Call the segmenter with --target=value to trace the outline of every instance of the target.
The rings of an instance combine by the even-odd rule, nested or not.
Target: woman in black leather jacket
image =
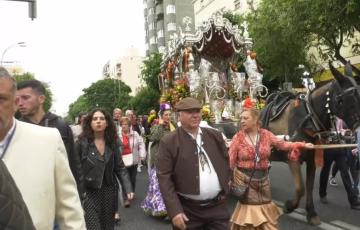
[[[116,195],[115,182],[115,175],[121,181],[130,200],[133,199],[134,194],[130,182],[125,166],[120,156],[120,142],[117,135],[115,126],[109,113],[102,109],[96,108],[90,112],[88,116],[84,119],[83,131],[79,138],[75,144],[75,151],[80,157],[84,177],[86,194],[87,198],[84,203],[85,218],[86,224],[88,230],[114,230],[115,199]]]

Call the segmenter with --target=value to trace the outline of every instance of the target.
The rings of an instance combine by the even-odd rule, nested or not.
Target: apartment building
[[[256,9],[260,1],[261,0],[193,0],[192,3],[194,6],[195,24],[195,28],[197,28],[202,22],[206,20],[214,13],[218,11],[230,11],[235,12],[241,14],[245,14],[251,12],[251,10]]]
[[[125,53],[125,55],[116,59],[110,60],[104,65],[103,70],[103,77],[106,78],[118,79],[122,81],[130,87],[132,91],[130,94],[134,96],[141,86],[141,78],[140,80],[141,72],[141,68],[143,63],[144,57],[139,55],[139,51],[135,48],[129,48]]]
[[[184,17],[190,17],[193,22],[189,25],[192,33],[194,32],[194,11],[193,7],[192,0],[143,0],[144,7],[145,27],[146,35],[145,39],[146,47],[146,57],[153,52],[165,52],[169,40],[175,32],[176,34],[179,26],[182,26]]]

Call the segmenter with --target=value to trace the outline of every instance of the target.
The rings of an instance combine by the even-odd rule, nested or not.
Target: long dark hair
[[[111,147],[115,147],[117,138],[117,134],[115,125],[113,121],[112,117],[109,112],[101,108],[96,108],[89,112],[88,114],[84,120],[83,129],[83,131],[79,138],[82,138],[87,139],[89,143],[94,141],[94,132],[91,126],[92,119],[95,112],[100,112],[104,114],[106,122],[107,122],[107,126],[104,132],[104,137],[106,145],[110,146]]]

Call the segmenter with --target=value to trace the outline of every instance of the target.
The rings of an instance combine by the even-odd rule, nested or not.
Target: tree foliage
[[[42,82],[45,88],[45,96],[46,98],[44,104],[44,110],[47,112],[51,108],[53,100],[53,95],[48,84],[44,82]],[[27,72],[25,73],[20,75],[16,75],[12,76],[17,80],[15,81],[20,82],[28,80],[32,80],[36,79],[34,75],[32,73]]]
[[[128,108],[128,103],[131,98],[130,94],[131,92],[131,88],[120,80],[112,79],[103,79],[105,80],[100,80],[93,84],[89,87],[83,90],[86,101],[90,109],[96,107],[100,107],[104,108],[110,112],[116,107],[122,108],[124,109]]]
[[[313,56],[309,55],[309,49],[314,46],[319,52],[321,58],[325,61],[329,59],[337,59],[344,63],[346,62],[340,52],[342,48],[352,45],[353,54],[359,54],[359,38],[355,36],[358,35],[360,27],[360,1],[356,0],[304,0],[300,1],[296,0],[262,0],[257,10],[246,16],[228,14],[224,15],[233,23],[239,25],[246,19],[249,23],[249,33],[254,42],[254,49],[257,53],[258,60],[264,70],[264,80],[277,79],[281,81],[286,81],[299,82],[298,64],[303,64],[311,70],[316,68],[316,61]]]
[[[129,102],[131,98],[130,94],[131,92],[131,88],[120,80],[107,78],[102,80],[97,81],[87,88],[83,89],[83,93],[74,103],[70,104],[69,109],[68,115],[65,119],[69,122],[73,121],[77,117],[80,112],[87,112],[91,110],[96,107],[101,107],[110,112],[111,113],[114,108],[118,107],[124,109],[129,108]]]
[[[149,88],[159,91],[158,77],[161,71],[161,63],[162,59],[160,54],[158,53],[152,53],[148,58],[143,61],[143,66],[141,72],[141,78]]]
[[[148,112],[152,109],[154,109],[158,110],[159,106],[159,99],[160,95],[159,91],[155,90],[154,89],[147,86],[143,88],[132,98],[130,102],[131,108],[135,110],[137,114],[148,114]]]
[[[75,102],[69,105],[69,109],[67,117],[65,119],[67,122],[72,123],[79,114],[81,112],[85,112],[89,111],[91,107],[88,103],[84,95],[81,95]]]
[[[254,14],[250,14],[247,18],[249,22],[249,32],[254,42],[254,50],[257,52],[259,61],[264,70],[264,77],[269,80],[278,79],[280,82],[287,81],[298,83],[300,80],[299,76],[297,72],[297,67],[301,64],[309,65],[306,58],[308,47],[308,37],[296,30],[290,25],[286,13],[288,6],[287,0],[277,0],[273,1],[267,0],[262,0],[258,9]]]
[[[289,0],[286,12],[290,24],[296,31],[300,31],[306,35],[312,35],[312,45],[317,48],[323,60],[334,59],[340,60],[344,64],[347,62],[341,53],[341,48],[348,46],[352,46],[352,51],[356,54],[360,54],[359,49],[360,15],[360,0],[315,0],[317,1],[307,0],[299,1],[293,0]]]

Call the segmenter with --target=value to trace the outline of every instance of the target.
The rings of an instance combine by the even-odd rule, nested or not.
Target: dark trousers
[[[133,165],[129,167],[127,167],[127,169],[128,173],[132,187],[134,192],[135,192],[136,181],[137,171],[137,165]],[[125,199],[127,199],[127,195],[125,190],[123,189],[124,200]]]
[[[351,155],[349,158],[348,163],[350,168],[350,172],[353,182],[353,186],[356,195],[359,195],[359,188],[358,190],[359,182],[359,174],[360,169],[359,156],[355,155],[355,156],[351,154]]]
[[[336,163],[334,163],[332,167],[331,174],[332,178],[333,176],[334,178],[339,170]]]
[[[349,150],[349,152],[347,155],[347,164],[349,169],[353,184],[353,188],[354,188],[356,194],[358,195],[359,193],[358,187],[359,183],[359,169],[360,171],[359,159],[357,155],[353,155]],[[332,165],[331,176],[334,177],[335,177],[339,169],[338,168],[336,163],[334,161],[333,167]]]
[[[357,197],[353,188],[352,183],[348,169],[349,169],[349,167],[347,163],[347,154],[344,149],[329,149],[324,151],[324,165],[321,171],[320,176],[320,184],[319,193],[320,197],[325,197],[327,194],[327,188],[328,180],[332,162],[335,161],[336,164],[340,172],[341,176],[350,204],[357,200]]]
[[[229,230],[229,223],[230,215],[227,208],[227,200],[223,200],[211,206],[206,207],[202,207],[196,204],[191,204],[191,202],[182,202],[183,209],[186,216],[187,216],[190,221],[186,222],[187,230]],[[179,229],[173,226],[173,230],[177,230]]]

